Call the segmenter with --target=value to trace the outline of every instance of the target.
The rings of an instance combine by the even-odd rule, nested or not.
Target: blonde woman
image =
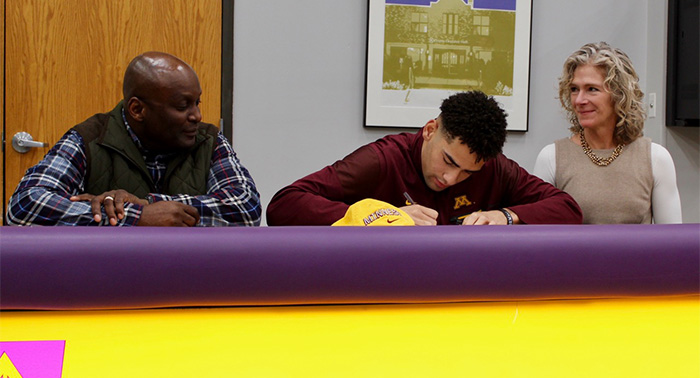
[[[583,222],[591,224],[631,223],[680,223],[682,219],[680,199],[676,182],[676,174],[672,158],[666,149],[643,136],[643,127],[646,116],[642,100],[643,94],[638,85],[638,76],[628,56],[620,50],[602,42],[586,44],[567,58],[559,82],[559,99],[569,118],[572,135],[547,146],[540,152],[535,165],[534,174],[570,194],[582,208],[584,217]]]

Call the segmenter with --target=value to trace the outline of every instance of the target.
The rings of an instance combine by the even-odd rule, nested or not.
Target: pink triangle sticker
[[[54,340],[50,341],[0,341],[0,377],[23,378],[61,378],[63,365],[65,345],[65,340]]]

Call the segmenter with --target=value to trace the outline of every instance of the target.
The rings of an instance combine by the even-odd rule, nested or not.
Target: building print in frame
[[[490,95],[512,95],[515,18],[514,9],[507,11],[475,8],[463,0],[442,0],[434,2],[429,1],[391,0],[386,3],[383,78],[383,89],[417,89],[424,88],[468,90],[480,90]]]
[[[370,0],[367,91],[367,125],[371,125],[372,107],[379,107],[380,113],[393,113],[396,108],[403,108],[402,115],[411,114],[414,108],[435,109],[444,98],[455,92],[473,90],[479,90],[496,98],[512,116],[514,101],[527,101],[527,87],[529,67],[529,26],[531,5],[529,1],[503,0]],[[421,126],[425,119],[416,117],[417,125],[405,121],[395,125],[390,122],[374,122],[379,126]],[[527,129],[527,119],[521,125],[513,125],[514,117],[509,117],[509,129]],[[518,35],[519,29],[525,31],[525,35]],[[527,113],[527,102],[523,113]]]

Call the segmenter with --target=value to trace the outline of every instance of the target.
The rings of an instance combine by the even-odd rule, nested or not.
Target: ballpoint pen
[[[408,193],[407,192],[403,192],[405,198],[406,198],[408,206],[409,205],[414,205],[415,203]]]
[[[459,216],[455,216],[451,218],[450,219],[450,223],[455,224],[462,224],[462,221],[468,216],[472,214],[473,213],[469,213]],[[481,210],[477,210],[476,212],[481,212]]]

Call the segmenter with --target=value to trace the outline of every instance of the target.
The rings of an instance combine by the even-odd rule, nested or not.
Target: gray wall
[[[266,207],[275,192],[296,179],[335,161],[360,146],[402,129],[363,127],[367,0],[308,0],[263,2],[254,0],[236,0],[234,22],[234,94],[233,143],[239,157],[254,177]],[[566,121],[556,98],[556,82],[565,58],[584,43],[603,40],[627,52],[635,64],[645,93],[657,93],[657,117],[648,119],[644,134],[668,148],[674,159],[678,173],[685,222],[700,222],[699,129],[669,129],[664,126],[664,113],[666,0],[590,0],[585,2],[570,0],[533,0],[529,120],[529,131],[524,133],[510,132],[503,152],[529,170],[533,169],[538,151],[545,145],[568,134]]]

